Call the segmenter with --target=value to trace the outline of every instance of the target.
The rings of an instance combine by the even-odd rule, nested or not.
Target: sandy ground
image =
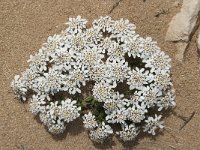
[[[41,0],[0,0],[0,150],[72,150],[116,149],[114,150],[127,149],[164,150],[176,149],[187,150],[196,150],[200,149],[200,132],[199,127],[200,117],[199,113],[200,103],[200,82],[198,56],[195,42],[197,34],[195,34],[192,39],[185,55],[185,63],[180,63],[174,59],[175,53],[175,47],[173,43],[169,43],[164,41],[165,34],[169,23],[172,17],[180,10],[179,6],[174,6],[175,0],[122,0],[117,7],[116,4],[117,0],[53,0],[49,1]],[[27,60],[30,54],[34,54],[46,40],[48,36],[59,32],[66,27],[64,24],[69,17],[77,16],[78,14],[88,19],[90,22],[102,15],[109,15],[116,19],[125,18],[136,24],[137,28],[137,32],[143,36],[150,36],[157,41],[162,49],[173,58],[172,76],[174,85],[176,89],[177,99],[177,106],[172,114],[165,119],[167,127],[165,131],[154,138],[148,137],[141,137],[136,143],[123,144],[114,137],[112,142],[107,142],[103,145],[95,145],[90,141],[86,132],[78,121],[68,126],[67,132],[60,136],[53,136],[48,133],[42,124],[37,121],[28,110],[28,107],[20,103],[16,100],[10,87],[10,83],[15,74],[22,72],[27,66]],[[188,123],[180,130],[185,121],[177,116],[189,117],[194,111],[194,115]],[[164,14],[157,15],[157,12],[163,12],[164,9]],[[110,13],[114,5],[116,8]]]

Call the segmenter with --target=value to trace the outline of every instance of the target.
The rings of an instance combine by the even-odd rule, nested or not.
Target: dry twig
[[[109,13],[110,15],[113,11],[119,4],[122,0],[118,0],[113,6],[111,10],[110,9]]]

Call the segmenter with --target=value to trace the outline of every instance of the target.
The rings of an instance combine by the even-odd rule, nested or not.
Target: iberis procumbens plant
[[[158,130],[164,128],[163,113],[167,110],[175,106],[175,94],[170,76],[171,60],[157,45],[150,37],[142,38],[135,32],[136,26],[127,20],[122,19],[114,21],[111,17],[106,16],[93,21],[92,25],[86,25],[87,21],[79,16],[76,18],[72,18],[66,23],[68,27],[59,34],[48,37],[47,41],[35,55],[31,55],[29,61],[29,68],[24,71],[21,75],[17,75],[12,82],[12,87],[16,95],[21,101],[30,101],[30,110],[35,116],[40,118],[41,122],[48,127],[48,131],[53,134],[61,134],[67,128],[67,124],[78,118],[82,119],[84,127],[88,130],[89,135],[92,140],[96,142],[102,142],[114,133],[124,141],[130,141],[135,139],[140,133],[145,132],[149,134],[155,135]],[[115,131],[112,127],[116,126]]]

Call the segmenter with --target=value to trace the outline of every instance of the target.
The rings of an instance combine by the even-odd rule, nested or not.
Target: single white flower
[[[78,81],[76,77],[75,79],[73,78],[71,77],[73,76],[65,75],[60,76],[62,77],[62,85],[61,89],[62,91],[66,91],[73,95],[77,93],[81,93],[81,91],[79,87],[78,88],[77,83],[81,86],[80,84],[81,82],[85,83],[85,81],[79,80]],[[82,78],[82,76],[80,73],[81,77],[79,78],[78,79]]]
[[[75,35],[69,35],[68,40],[69,38],[69,44],[71,49],[77,52],[81,52],[81,50],[83,50],[86,46],[86,39],[84,38],[84,34],[80,33],[79,33]]]
[[[70,32],[79,33],[77,32],[82,32],[82,29],[85,29],[86,27],[87,20],[82,18],[80,17],[82,16],[78,16],[75,18],[69,18],[69,20],[66,24],[68,25],[67,31]]]
[[[109,51],[107,50],[112,49],[113,45],[113,43],[114,43],[116,42],[109,37],[105,37],[105,39],[104,37],[98,47],[98,49],[101,49],[101,52],[104,53],[106,52],[104,51]]]
[[[51,54],[55,53],[56,50],[60,48],[61,44],[60,46],[60,35],[54,34],[56,35],[50,36],[48,37],[47,42],[43,44],[43,48],[41,49],[39,54],[41,55],[42,54],[44,55],[44,58],[48,59],[48,57],[45,57],[46,56],[51,56]],[[31,59],[32,61],[32,58]]]
[[[118,58],[114,59],[111,57],[109,57],[106,62],[106,64],[108,67],[110,77],[109,78],[111,81],[116,83],[117,82],[122,82],[128,77],[128,73],[130,70],[129,66],[128,68],[128,64],[125,60],[125,59]]]
[[[120,125],[122,126],[122,131],[116,132],[116,134],[120,136],[121,139],[125,142],[134,140],[138,134],[139,133],[138,128],[135,127],[135,124],[129,124],[131,125],[124,124]]]
[[[37,115],[40,111],[41,113],[45,112],[45,107],[46,101],[45,103],[46,96],[44,95],[33,95],[31,100],[30,107],[30,111],[35,115]]]
[[[41,122],[48,127],[53,124],[55,124],[55,120],[51,118],[50,112],[49,111],[45,111],[40,113],[39,112],[39,117]]]
[[[58,122],[58,123],[50,125],[48,128],[48,131],[53,134],[59,134],[63,133],[66,128],[63,122],[59,121]]]
[[[170,107],[174,107],[176,105],[175,100],[175,90],[173,89],[171,90],[169,90],[163,94],[165,95],[163,96],[158,97],[157,103],[158,109],[159,107],[158,111],[161,111],[164,107],[164,109],[168,109]]]
[[[167,55],[163,52],[159,52],[154,54],[150,57],[151,58],[147,60],[146,63],[145,67],[153,68],[152,69],[152,71],[156,73],[158,73],[162,71],[170,72],[171,65],[170,64],[171,60],[168,55]]]
[[[45,77],[41,76],[36,78],[35,78],[33,82],[33,85],[31,86],[32,90],[40,94],[41,93],[46,93],[47,95],[48,91],[47,89],[46,91],[46,85],[45,87],[46,82],[47,82]]]
[[[99,126],[98,125],[98,124],[96,120],[95,121],[95,117],[90,111],[88,114],[84,114],[83,119],[83,123],[85,128],[89,130],[93,129]]]
[[[104,17],[101,16],[98,20],[94,20],[92,24],[93,24],[93,28],[95,29],[102,30],[104,32],[111,32],[112,28],[113,22],[111,18],[111,17],[108,16]]]
[[[161,73],[155,75],[154,78],[154,85],[158,87],[160,89],[166,89],[170,86],[172,86],[171,79],[170,80],[170,75],[167,73],[163,71],[161,71]]]
[[[25,69],[27,70],[23,72],[22,75],[21,79],[25,81],[26,81],[26,88],[27,86],[30,90],[33,86],[36,78],[38,78],[40,76],[40,72],[39,72],[35,69],[32,67],[28,69]]]
[[[85,34],[86,41],[88,45],[88,46],[93,47],[91,46],[96,46],[102,39],[103,38],[102,31],[101,33],[98,29],[90,28],[91,29],[86,29]]]
[[[93,95],[97,101],[102,102],[107,100],[105,99],[108,99],[111,95],[113,91],[109,85],[110,84],[108,84],[104,82],[99,82],[101,83],[96,82],[94,86],[92,92],[93,90]]]
[[[61,49],[56,51],[56,53],[52,54],[51,57],[52,57],[50,61],[50,63],[54,65],[54,67],[61,68],[62,71],[69,71],[73,66],[74,65],[76,64],[75,59],[78,56],[74,53],[76,52],[71,49],[68,50],[64,48]]]
[[[114,92],[110,97],[110,98],[105,100],[104,103],[103,107],[105,108],[105,113],[108,114],[112,113],[113,111],[117,111],[117,109],[119,109],[125,106],[126,104],[125,98],[124,100],[123,98],[124,96],[123,95],[118,93],[119,92]]]
[[[27,81],[22,79],[19,75],[16,75],[14,78],[14,79],[11,84],[11,88],[12,87],[14,92],[16,95],[18,99],[25,101],[27,100],[27,96],[26,95],[28,90],[26,86],[27,82]]]
[[[80,116],[79,110],[80,112],[81,108],[82,107],[78,107],[75,105],[76,103],[75,99],[73,102],[71,99],[67,99],[62,101],[61,102],[61,108],[59,114],[59,119],[64,121],[65,122],[69,123],[70,122],[74,120]]]
[[[164,121],[160,121],[162,116],[160,114],[159,116],[155,115],[154,119],[153,117],[148,117],[147,121],[146,119],[145,122],[146,124],[144,126],[144,130],[142,131],[147,132],[150,134],[155,135],[156,133],[154,132],[158,129],[160,129],[164,128]]]
[[[140,123],[145,117],[145,113],[147,113],[146,105],[143,103],[141,103],[141,107],[139,104],[133,105],[133,106],[126,109],[127,115],[127,119],[135,123]]]
[[[44,73],[44,77],[46,78],[45,87],[45,92],[49,92],[53,94],[55,93],[53,92],[57,92],[60,91],[61,87],[62,80],[61,79],[61,72],[56,70],[57,69],[51,68],[50,68],[48,73]]]
[[[141,58],[146,59],[147,59],[157,52],[161,50],[160,49],[157,45],[157,42],[152,41],[152,38],[151,37],[147,37],[147,38],[142,40],[141,49],[142,49]]]
[[[113,133],[113,132],[112,128],[108,125],[106,125],[103,121],[102,124],[101,124],[96,128],[98,129],[92,130],[90,131],[89,135],[91,139],[92,140],[98,143],[102,143],[103,142],[107,139],[109,135]]]
[[[102,62],[103,63],[99,63],[90,67],[89,71],[88,75],[89,74],[90,79],[91,79],[98,82],[99,80],[99,82],[102,81],[106,81],[107,78],[109,78],[109,72],[106,65]]]
[[[114,22],[113,26],[112,27],[112,33],[111,37],[113,38],[117,38],[119,42],[120,41],[123,42],[130,39],[130,38],[134,37],[135,33],[136,26],[133,24],[129,23],[129,20],[120,19],[120,20]]]
[[[153,107],[156,105],[158,98],[158,97],[162,95],[162,92],[156,87],[151,87],[147,86],[146,88],[143,89],[145,90],[138,92],[143,96],[141,97],[148,108]]]
[[[108,123],[113,123],[111,124],[117,123],[121,123],[119,124],[124,123],[125,123],[125,120],[127,120],[128,110],[127,112],[125,107],[123,107],[121,108],[111,112],[110,114],[106,116],[106,119]]]
[[[142,40],[139,36],[138,38],[139,35],[137,35],[133,38],[132,38],[128,41],[127,41],[125,49],[127,49],[128,55],[130,57],[132,56],[134,58],[139,57],[141,56],[142,48]]]
[[[127,84],[129,85],[129,89],[131,90],[133,89],[137,89],[141,90],[144,86],[144,85],[148,84],[149,79],[150,80],[149,76],[149,72],[147,70],[146,72],[144,68],[140,69],[136,67],[136,68],[131,71],[128,72],[129,76],[127,80]]]
[[[143,100],[141,93],[142,92],[135,91],[132,95],[131,93],[129,97],[131,98],[127,99],[126,100],[126,101],[127,104],[125,104],[129,107],[131,105],[135,105],[139,103],[137,102],[142,102]]]
[[[35,56],[30,55],[30,59],[27,61],[31,64],[28,65],[32,68],[33,71],[35,69],[36,71],[41,72],[48,70],[47,69],[47,63],[49,60],[49,59],[46,55],[41,52],[37,53],[39,54],[33,55]]]
[[[99,52],[96,46],[94,46],[94,47],[86,49],[85,48],[82,52],[82,61],[81,63],[87,66],[91,66],[89,67],[96,65],[100,63],[104,57],[105,56],[101,54],[100,51]]]
[[[125,44],[121,44],[114,42],[113,42],[111,46],[110,44],[110,49],[109,47],[107,51],[109,52],[107,54],[114,59],[117,57],[122,58],[123,58],[125,54],[127,51],[125,48],[127,46]]]
[[[54,120],[55,122],[59,116],[60,115],[61,107],[58,103],[58,101],[54,101],[56,102],[50,102],[50,104],[48,105],[46,105],[46,112],[47,110],[50,114],[50,118]]]

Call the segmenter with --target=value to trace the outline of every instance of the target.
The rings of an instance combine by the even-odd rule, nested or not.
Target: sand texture
[[[122,0],[117,4],[118,0],[26,0],[0,0],[0,150],[85,150],[106,149],[123,150],[121,149],[168,150],[196,150],[200,149],[200,132],[199,128],[200,116],[199,112],[200,108],[200,83],[198,55],[196,44],[197,33],[193,35],[188,48],[185,54],[185,62],[182,63],[175,59],[176,49],[175,45],[169,42],[165,42],[165,36],[170,20],[176,13],[180,11],[180,6],[176,5],[178,0]],[[114,137],[112,141],[108,141],[102,145],[96,145],[92,143],[82,125],[78,120],[68,126],[67,130],[63,135],[57,136],[53,136],[47,132],[46,128],[37,120],[33,116],[29,110],[28,105],[22,104],[14,98],[14,95],[10,87],[10,83],[15,74],[19,74],[28,66],[27,61],[30,55],[36,53],[41,46],[46,40],[48,36],[59,32],[65,28],[65,23],[69,17],[74,17],[79,15],[89,20],[89,23],[100,16],[109,15],[115,19],[125,18],[134,23],[137,27],[136,31],[143,37],[150,36],[157,41],[159,46],[172,58],[172,77],[176,92],[177,97],[176,99],[177,105],[173,113],[169,114],[165,120],[167,128],[163,132],[154,138],[150,136],[141,137],[135,142],[124,144]]]

